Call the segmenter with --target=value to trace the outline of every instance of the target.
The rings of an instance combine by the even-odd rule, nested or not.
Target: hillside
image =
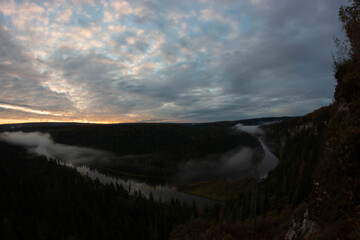
[[[360,1],[352,1],[352,6],[345,6],[340,9],[340,19],[348,37],[351,50],[347,59],[339,62],[335,62],[335,75],[337,82],[333,103],[304,116],[269,125],[263,127],[266,134],[266,140],[272,150],[279,158],[279,165],[269,173],[267,177],[259,182],[257,187],[245,192],[241,192],[238,197],[229,202],[219,210],[219,215],[216,222],[206,221],[191,221],[172,232],[171,239],[285,239],[289,240],[302,239],[360,239],[360,133],[360,56],[359,52],[360,34]],[[202,230],[197,232],[196,227]]]
[[[120,185],[108,184],[103,184],[79,173],[75,169],[63,166],[42,156],[29,156],[24,148],[0,142],[0,154],[1,158],[0,171],[0,239],[6,240],[15,239],[155,239],[167,239],[170,231],[178,224],[187,220],[196,213],[196,208],[187,206],[174,201],[168,204],[154,202],[154,199],[147,199],[139,192],[131,196],[127,190]]]

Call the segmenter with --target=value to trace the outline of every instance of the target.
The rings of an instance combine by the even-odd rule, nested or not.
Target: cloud
[[[0,112],[0,117],[3,121],[6,119],[17,119],[36,118],[36,116],[47,115],[51,115],[54,117],[58,117],[67,110],[72,110],[72,106],[68,99],[62,94],[54,92],[49,89],[42,84],[47,78],[47,74],[39,72],[35,66],[40,63],[27,54],[25,52],[21,45],[16,44],[9,29],[3,25],[0,25],[0,40],[1,44],[0,49],[0,90],[0,98],[1,106],[5,111]]]
[[[50,111],[45,111],[37,110],[25,107],[17,106],[6,104],[4,104],[0,103],[0,108],[10,109],[17,110],[25,112],[28,112],[43,115],[48,115],[61,116],[61,114],[54,113],[48,112]]]
[[[56,17],[56,21],[62,23],[68,23],[71,19],[71,15],[72,17],[73,12],[71,8],[68,8],[61,12],[58,12]]]
[[[1,44],[0,81],[1,89],[8,89],[0,94],[0,101],[16,106],[24,106],[42,111],[64,111],[70,119],[90,118],[94,121],[143,121],[149,119],[160,119],[166,121],[204,121],[233,120],[252,117],[304,114],[331,102],[335,83],[333,78],[331,52],[335,53],[332,38],[340,35],[340,25],[337,18],[338,7],[342,4],[346,4],[346,0],[292,1],[276,0],[270,4],[266,1],[216,1],[210,0],[194,1],[72,1],[63,0],[46,3],[31,1],[4,1],[0,4]]]

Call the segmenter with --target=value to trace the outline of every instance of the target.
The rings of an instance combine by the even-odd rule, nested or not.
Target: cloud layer
[[[332,73],[333,36],[341,36],[337,15],[340,4],[346,4],[347,0],[298,0],[294,1],[274,0],[216,1],[212,0],[186,1],[135,0],[131,1],[60,0],[47,2],[10,0],[0,2],[0,122],[31,121],[80,121],[85,120],[101,122],[164,121],[204,121],[227,120],[264,116],[301,115],[331,102],[335,83]]]

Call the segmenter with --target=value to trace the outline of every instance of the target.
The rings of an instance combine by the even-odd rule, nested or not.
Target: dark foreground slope
[[[193,207],[188,207],[177,202],[166,204],[155,202],[151,199],[147,200],[139,193],[129,197],[127,190],[118,185],[104,185],[92,180],[88,177],[82,176],[74,169],[62,166],[55,162],[39,156],[29,156],[24,148],[0,142],[0,239],[4,240],[13,239],[167,239],[170,231],[178,224],[197,214],[197,209]]]

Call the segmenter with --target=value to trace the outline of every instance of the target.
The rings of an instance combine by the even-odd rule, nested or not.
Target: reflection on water
[[[261,144],[261,145],[264,150],[264,154],[265,152],[264,158],[260,163],[258,166],[259,175],[263,178],[265,178],[270,170],[274,169],[277,165],[279,161],[276,156],[272,153],[271,152],[267,146],[266,146],[262,137],[259,137],[258,139]]]
[[[129,189],[131,194],[134,194],[135,191],[139,191],[148,198],[152,194],[155,200],[160,200],[164,202],[169,202],[174,199],[191,204],[194,202],[198,205],[206,206],[212,206],[217,202],[212,200],[195,196],[190,195],[177,191],[176,187],[165,184],[158,185],[145,183],[146,182],[135,179],[129,179],[131,178],[124,179],[119,176],[114,176],[106,174],[101,173],[95,169],[91,169],[86,166],[74,166],[81,174],[86,175],[93,179],[98,179],[102,183],[107,184],[116,183],[123,186],[125,189]],[[70,164],[65,164],[68,166]]]

